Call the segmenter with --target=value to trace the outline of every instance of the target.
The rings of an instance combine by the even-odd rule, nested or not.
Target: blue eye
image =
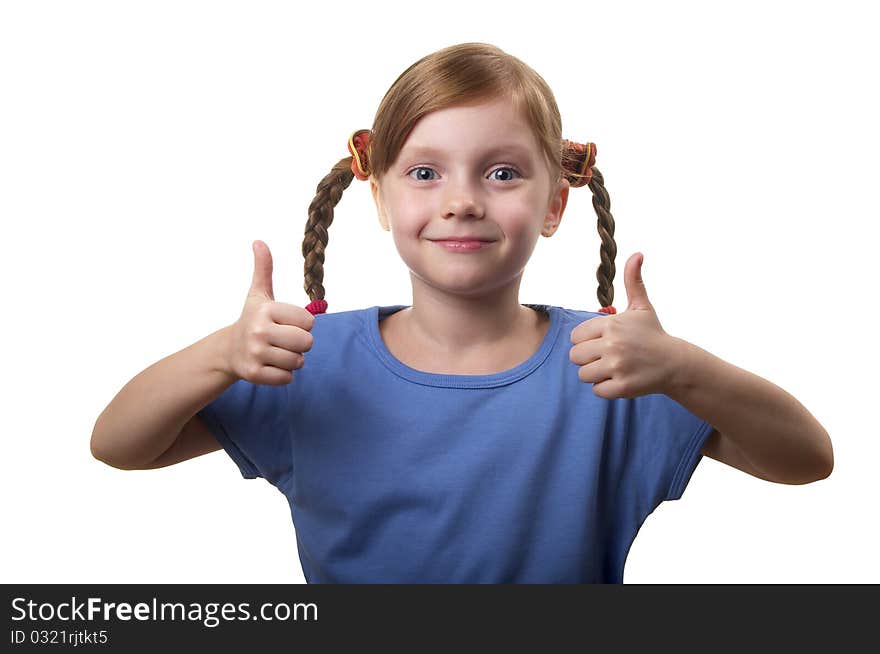
[[[519,174],[514,168],[510,167],[500,167],[492,171],[494,173],[503,170],[510,171],[514,173],[515,175],[519,175]],[[513,181],[509,179],[505,179],[507,180],[499,180],[502,181]]]
[[[424,166],[420,166],[414,168],[407,173],[408,176],[412,176],[412,173],[416,171],[423,170],[434,172],[432,168]],[[506,166],[494,169],[491,174],[503,170],[511,171],[516,175],[520,175],[515,169],[511,167]],[[434,181],[428,178],[420,177],[417,181]],[[503,179],[497,181],[512,181],[512,179]]]
[[[427,167],[422,166],[414,168],[406,174],[410,177],[412,173],[419,170],[433,171],[433,169]],[[433,181],[429,179],[428,179],[420,178],[420,181]]]

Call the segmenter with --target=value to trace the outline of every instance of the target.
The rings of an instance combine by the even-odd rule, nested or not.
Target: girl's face
[[[566,179],[551,180],[546,156],[528,125],[504,99],[478,105],[446,108],[425,115],[415,125],[396,160],[378,182],[371,176],[371,188],[383,229],[391,232],[398,251],[415,278],[444,291],[476,297],[518,281],[541,233],[548,237],[556,231],[567,201],[569,185]],[[451,250],[434,241],[455,237],[473,237],[492,241],[480,250],[464,252]]]

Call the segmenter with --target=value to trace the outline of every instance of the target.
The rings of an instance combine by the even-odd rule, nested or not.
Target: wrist
[[[672,363],[670,373],[668,377],[668,385],[664,394],[674,399],[683,396],[693,384],[694,359],[696,354],[696,346],[686,340],[676,337],[672,337]]]
[[[225,377],[230,385],[239,379],[232,369],[230,356],[233,325],[229,325],[216,331],[208,337],[212,347],[211,368]]]

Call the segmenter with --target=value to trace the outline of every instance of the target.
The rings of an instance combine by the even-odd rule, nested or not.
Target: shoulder
[[[294,373],[302,382],[313,385],[327,381],[335,371],[360,364],[362,353],[366,351],[369,338],[368,320],[374,308],[367,308],[328,313],[315,314],[313,324],[309,332],[312,337],[312,347],[304,353],[304,365]]]
[[[559,317],[560,328],[568,334],[578,325],[587,320],[598,317],[603,317],[608,315],[597,311],[593,311],[569,308],[558,306],[552,306],[552,309],[556,311]]]
[[[314,323],[311,331],[316,340],[319,336],[332,338],[358,331],[369,325],[368,321],[375,311],[376,307],[364,308],[328,313],[315,314]]]
[[[557,306],[555,307],[565,319],[580,322],[589,318],[605,316],[606,314],[597,311],[593,311],[569,308]]]

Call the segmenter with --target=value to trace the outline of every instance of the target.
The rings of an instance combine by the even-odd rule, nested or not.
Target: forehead
[[[474,152],[481,155],[505,152],[528,156],[540,148],[530,126],[509,100],[497,100],[478,104],[448,107],[431,112],[419,118],[400,151],[406,155],[441,155]]]
[[[480,153],[488,156],[508,153],[519,156],[528,157],[534,152],[528,144],[515,141],[509,142],[491,142],[483,144],[473,144],[475,149]],[[408,143],[404,147],[402,153],[408,156],[445,156],[458,152],[458,148],[441,145],[434,145],[416,142]]]

